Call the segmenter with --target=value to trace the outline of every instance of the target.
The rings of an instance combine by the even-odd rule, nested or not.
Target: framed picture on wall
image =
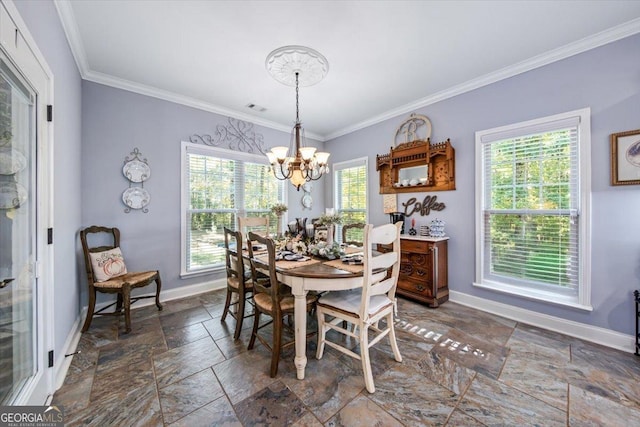
[[[611,134],[611,185],[627,185],[640,184],[640,129],[635,130]]]

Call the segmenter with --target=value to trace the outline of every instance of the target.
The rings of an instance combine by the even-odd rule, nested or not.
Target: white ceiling
[[[56,4],[83,78],[185,104],[281,130],[289,130],[295,120],[295,93],[293,88],[278,83],[266,71],[264,63],[268,52],[285,45],[304,45],[316,49],[328,59],[330,67],[327,77],[317,85],[300,89],[300,116],[309,136],[322,140],[327,140],[391,117],[409,112],[426,105],[636,33],[640,32],[640,1],[244,1],[56,0]],[[267,110],[260,113],[246,107],[251,102]]]

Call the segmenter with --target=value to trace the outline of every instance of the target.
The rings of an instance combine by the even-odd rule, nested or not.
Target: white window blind
[[[342,215],[344,224],[357,223],[367,223],[367,158],[361,158],[350,161],[334,164],[334,204],[336,211]],[[348,236],[350,240],[362,241],[362,230],[355,229],[350,231],[355,234],[352,236]],[[336,237],[340,240],[342,235],[340,226],[336,233]]]
[[[480,144],[480,208],[479,212],[481,271],[477,281],[502,284],[536,290],[551,294],[579,296],[581,283],[583,236],[581,188],[580,157],[581,116],[576,114],[531,122],[521,126],[515,125],[494,132],[484,131],[477,139]]]
[[[222,267],[225,261],[224,242],[224,227],[235,230],[237,216],[270,216],[270,221],[275,225],[276,218],[270,211],[270,206],[276,203],[285,203],[284,184],[273,177],[265,158],[263,164],[260,157],[227,150],[215,149],[201,145],[184,143],[183,158],[183,274],[200,272]]]

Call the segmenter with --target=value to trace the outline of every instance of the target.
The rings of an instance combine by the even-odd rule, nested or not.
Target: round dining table
[[[319,259],[318,262],[305,265],[291,267],[291,263],[281,262],[276,262],[276,272],[280,281],[290,287],[294,296],[295,340],[295,355],[294,362],[297,372],[297,379],[305,379],[305,368],[307,363],[306,350],[307,321],[306,316],[306,296],[309,291],[331,291],[353,289],[361,287],[363,282],[363,266],[351,265],[342,265],[340,260],[329,261]]]

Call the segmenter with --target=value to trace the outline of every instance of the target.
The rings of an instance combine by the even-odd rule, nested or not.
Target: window
[[[590,160],[590,109],[586,109],[476,133],[476,204],[476,225],[479,232],[476,243],[476,285],[540,300],[590,309],[589,258],[589,228]]]
[[[225,261],[223,228],[237,229],[236,216],[270,216],[270,224],[276,224],[277,217],[270,212],[270,206],[279,203],[285,203],[285,182],[274,178],[266,157],[183,142],[182,149],[182,275],[209,271],[223,267]]]
[[[334,164],[334,204],[336,211],[343,216],[343,223],[347,224],[360,222],[361,223],[367,223],[367,158],[362,158],[349,161]],[[363,240],[362,230],[353,230],[353,240]],[[336,231],[336,236],[337,240],[341,240],[341,225]]]

